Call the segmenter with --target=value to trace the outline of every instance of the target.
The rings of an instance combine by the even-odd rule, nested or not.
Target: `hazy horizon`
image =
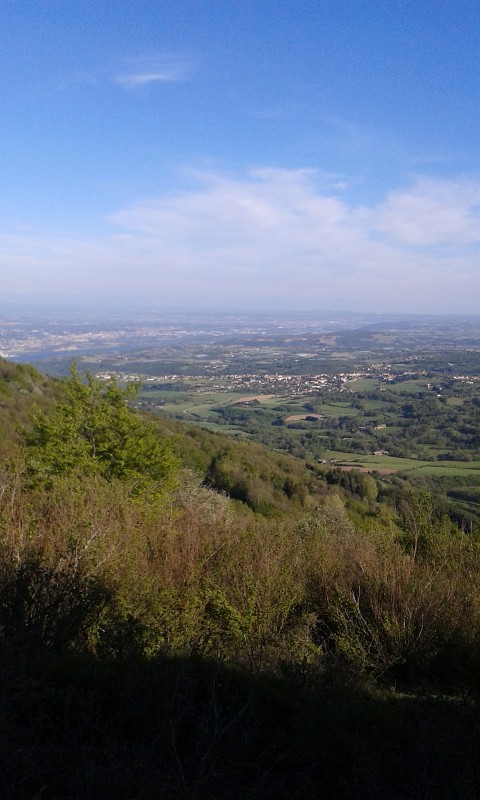
[[[480,312],[405,312],[369,310],[355,310],[347,308],[310,308],[266,307],[250,308],[238,306],[207,307],[168,306],[141,304],[90,302],[76,302],[74,298],[61,302],[55,300],[39,302],[33,298],[29,301],[10,301],[0,298],[0,313],[4,314],[7,320],[19,316],[49,323],[52,313],[62,319],[62,314],[72,320],[79,316],[84,320],[94,319],[98,325],[102,316],[108,321],[118,316],[125,323],[129,316],[132,322],[138,324],[139,318],[143,317],[147,322],[150,318],[173,317],[185,320],[192,318],[237,318],[253,319],[259,321],[265,317],[279,323],[283,320],[300,318],[310,321],[336,322],[337,319],[368,320],[368,324],[377,321],[390,325],[396,320],[412,321],[433,320],[440,322],[456,321],[475,322],[480,321]]]

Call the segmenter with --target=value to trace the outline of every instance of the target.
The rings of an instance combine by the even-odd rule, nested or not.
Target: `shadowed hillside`
[[[479,796],[480,553],[478,536],[460,530],[437,513],[428,494],[405,494],[403,514],[377,500],[375,481],[351,477],[343,486],[300,462],[259,447],[202,432],[162,426],[138,415],[128,404],[133,390],[81,379],[74,370],[69,381],[54,385],[30,371],[8,365],[10,439],[5,437],[0,479],[0,693],[3,711],[0,792],[6,798],[297,798],[470,799]],[[14,397],[25,388],[22,429],[15,426]],[[38,395],[45,407],[33,409],[27,423],[27,407]]]

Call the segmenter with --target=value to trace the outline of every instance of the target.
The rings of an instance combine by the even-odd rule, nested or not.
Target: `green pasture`
[[[372,392],[377,390],[383,383],[376,378],[360,378],[357,380],[351,380],[346,382],[346,387],[350,390],[354,392]]]
[[[449,406],[456,407],[463,406],[465,402],[465,399],[460,397],[448,397],[446,401],[447,405]]]
[[[186,395],[182,392],[180,396],[182,398],[180,402],[172,402],[163,404],[159,410],[163,413],[168,414],[191,413],[200,417],[207,416],[212,413],[214,408],[218,406],[227,406],[239,401],[246,394],[221,392],[197,392]],[[149,393],[143,396],[147,399],[153,395],[153,393]]]
[[[403,471],[412,469],[421,466],[427,466],[431,463],[427,461],[420,461],[416,459],[403,458],[387,456],[380,456],[361,454],[353,454],[348,452],[336,451],[326,451],[323,457],[336,461],[338,466],[347,466],[360,468],[365,467],[371,469],[389,469],[395,471]]]
[[[161,389],[145,391],[142,390],[139,395],[139,398],[145,400],[152,400],[171,401],[173,396],[174,397],[179,400],[183,400],[187,401],[190,395],[185,391]]]
[[[419,475],[423,474],[431,476],[477,476],[480,483],[480,462],[461,462],[450,461],[446,462],[428,463],[424,466],[409,470],[411,474]]]
[[[335,466],[346,466],[354,468],[363,468],[383,470],[391,470],[397,472],[407,472],[418,475],[423,474],[433,476],[469,476],[478,474],[480,480],[480,461],[468,462],[453,461],[435,462],[424,460],[385,456],[365,455],[356,455],[352,457],[352,453],[337,451],[327,451],[323,454],[326,459],[335,460]]]
[[[275,399],[275,405],[284,405],[288,407],[288,411],[292,413],[302,413],[304,410],[304,405],[309,402],[313,400],[318,399],[313,395],[309,395],[298,398],[293,398],[290,396],[286,396],[282,397],[278,396]]]
[[[275,396],[269,399],[262,400],[260,401],[261,405],[265,407],[265,408],[272,409],[274,408],[282,402],[283,398],[281,398],[277,393]]]
[[[165,404],[159,408],[159,412],[169,415],[175,415],[175,416],[183,414],[187,416],[189,415],[197,417],[206,417],[212,413],[212,403],[195,404],[190,401],[173,404]]]
[[[360,400],[365,410],[372,411],[385,411],[386,407],[386,402],[380,399],[378,400]]]
[[[388,384],[388,388],[393,392],[400,394],[414,394],[418,392],[423,392],[427,391],[426,381],[412,380],[405,381],[393,384]]]
[[[228,405],[239,401],[242,397],[246,397],[247,393],[231,392],[220,392],[200,391],[190,395],[190,398],[193,403],[199,402],[201,404],[209,403],[213,405],[220,406]]]
[[[199,421],[206,419],[215,413],[214,408],[238,405],[239,410],[243,407],[238,403],[244,398],[256,399],[258,392],[219,392],[197,391],[189,394],[181,393],[177,402],[166,402],[159,407],[159,413],[176,416],[183,415],[188,422],[195,418]],[[260,408],[264,408],[267,413],[279,403],[279,399],[277,395],[267,400],[259,400]],[[154,392],[143,395],[145,399],[153,398]],[[227,426],[219,425],[223,431]],[[170,397],[166,399],[172,399],[172,392]]]
[[[350,403],[330,403],[326,404],[324,403],[318,407],[318,413],[323,416],[328,417],[351,416],[357,416],[361,413],[359,409],[353,408]]]
[[[200,421],[194,422],[190,420],[184,420],[193,426],[201,428],[215,433],[219,433],[239,438],[251,439],[252,435],[249,433],[236,426],[225,425],[207,421]]]

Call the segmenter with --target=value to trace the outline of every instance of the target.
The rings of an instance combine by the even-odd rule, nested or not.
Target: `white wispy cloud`
[[[480,184],[470,179],[446,180],[436,180],[429,178],[421,178],[411,187],[391,193],[380,207],[369,213],[372,226],[385,235],[401,242],[412,245],[452,245],[472,243],[479,240],[480,224]]]
[[[146,85],[150,83],[179,81],[184,76],[179,71],[171,70],[167,71],[153,72],[144,72],[118,75],[115,77],[115,81],[122,86],[128,89]]]
[[[115,73],[113,77],[114,82],[127,89],[134,89],[156,83],[166,83],[184,80],[192,69],[192,65],[185,58],[175,55],[158,55],[137,57],[128,61]]]
[[[390,192],[381,203],[367,207],[349,203],[346,192],[314,170],[268,169],[256,169],[239,178],[216,172],[196,173],[196,183],[181,191],[117,211],[108,219],[115,232],[96,241],[73,241],[14,236],[0,242],[0,268],[4,288],[52,284],[64,291],[108,292],[110,296],[143,297],[152,302],[169,302],[178,306],[191,304],[299,307],[338,307],[370,310],[478,312],[480,289],[480,267],[476,245],[480,235],[477,219],[480,184],[472,179],[461,178],[449,180],[417,179],[410,186]]]

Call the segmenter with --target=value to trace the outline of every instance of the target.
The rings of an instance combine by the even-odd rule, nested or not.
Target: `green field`
[[[388,384],[389,390],[396,393],[403,394],[409,394],[427,391],[426,381],[412,380],[407,380],[396,383]]]
[[[229,391],[228,380],[224,382],[226,392],[216,388],[223,378],[199,377],[195,379],[179,380],[170,387],[150,385],[141,390],[140,400],[160,414],[217,432],[252,439],[276,450],[284,450],[298,457],[323,462],[330,466],[401,474],[414,480],[442,478],[454,488],[455,483],[480,481],[480,461],[475,461],[479,451],[475,444],[475,425],[474,388],[457,382],[439,398],[435,378],[407,378],[394,383],[387,383],[379,377],[368,377],[350,381],[345,386],[333,385],[302,394],[296,386],[278,385],[273,389],[269,380],[263,385],[257,375],[252,388],[244,386],[236,391]],[[373,455],[374,450],[386,450],[390,455]]]
[[[345,385],[348,389],[354,392],[370,392],[374,391],[380,387],[381,383],[377,378],[358,378],[360,379],[347,381]]]
[[[387,456],[363,455],[354,456],[350,453],[339,451],[325,451],[324,459],[333,461],[333,466],[337,466],[376,470],[386,470],[397,472],[408,472],[414,474],[423,474],[435,476],[469,476],[478,474],[480,482],[480,461],[466,462],[452,461],[436,462],[407,458],[398,458]]]
[[[352,408],[351,403],[344,403],[339,402],[335,403],[325,403],[321,405],[319,412],[323,417],[332,417],[349,416],[354,417],[359,415],[360,413],[359,409]]]

